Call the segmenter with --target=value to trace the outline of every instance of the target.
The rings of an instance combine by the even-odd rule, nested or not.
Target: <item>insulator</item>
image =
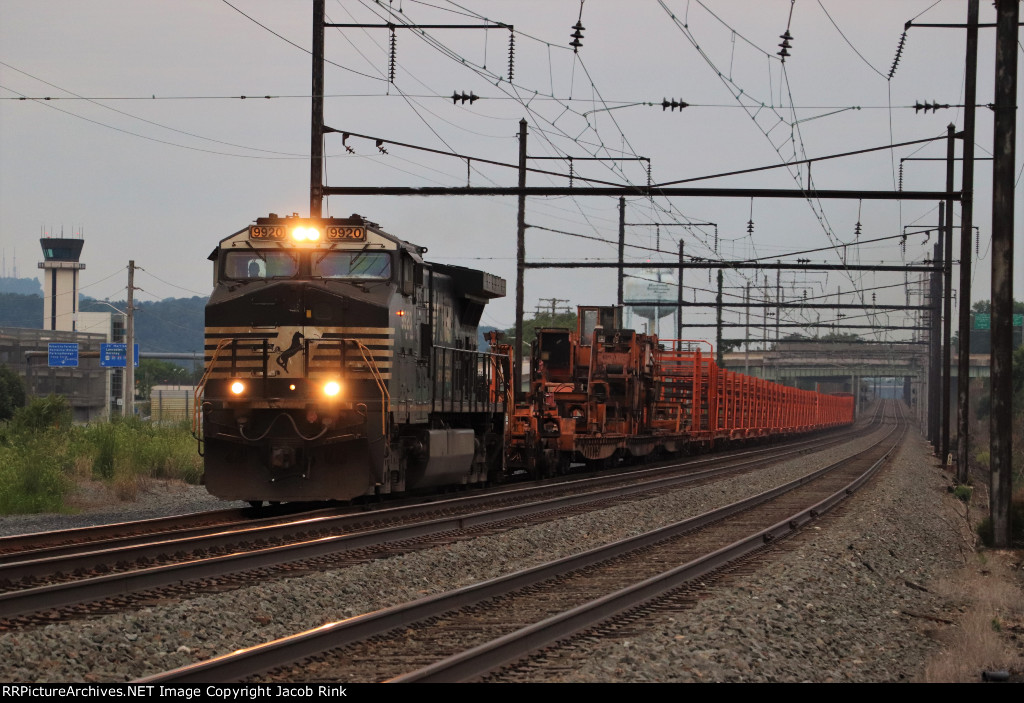
[[[394,28],[392,26],[390,40],[390,50],[389,73],[389,80],[392,84],[394,83],[396,68],[396,50],[397,36]]]
[[[749,220],[747,224],[747,231],[748,235],[752,235],[754,231],[754,224],[752,220]]]
[[[899,172],[898,189],[901,193],[903,190],[903,173],[904,165],[902,161],[899,166]]]
[[[584,28],[580,21],[576,21],[578,22],[571,28],[575,30],[571,36],[573,40],[568,44],[574,48],[574,53],[578,52],[578,50],[582,45],[581,39],[583,38],[583,34]]]
[[[454,91],[452,96],[453,104],[460,102],[464,104],[467,100],[471,104],[480,97],[472,93],[472,90],[468,95],[464,92],[460,93]]]
[[[975,259],[979,258],[980,244],[980,229],[975,228]]]
[[[647,185],[649,189],[652,184],[652,177],[651,164],[648,160],[646,171],[647,171]]]
[[[859,237],[862,231],[862,226],[860,221],[858,221],[855,225],[855,237]]]
[[[661,104],[664,111],[670,108],[672,112],[677,109],[682,110],[690,105],[684,101],[673,99],[671,101],[664,97]]]
[[[512,82],[514,70],[514,31],[510,30],[509,41],[509,49],[508,78],[509,82]]]
[[[900,61],[907,37],[907,33],[905,29],[901,35],[893,62],[888,76],[888,80],[891,80],[897,68]]]
[[[793,38],[789,31],[788,27],[782,36],[781,34],[780,37],[784,41],[778,45],[782,49],[777,53],[781,58],[784,64],[786,57],[791,55],[788,50],[792,48],[790,43]]]
[[[376,146],[381,153],[384,154],[388,154],[387,150],[384,148],[383,143],[384,143],[382,139],[377,139],[376,142]]]

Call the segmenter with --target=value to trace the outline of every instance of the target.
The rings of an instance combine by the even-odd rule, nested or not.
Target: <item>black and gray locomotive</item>
[[[205,310],[205,376],[198,390],[207,489],[218,498],[254,502],[348,500],[361,496],[487,481],[503,470],[503,436],[507,389],[507,358],[477,351],[477,326],[487,301],[505,294],[505,280],[478,270],[424,261],[425,249],[401,240],[361,217],[311,219],[270,215],[222,240],[213,253],[215,288]]]

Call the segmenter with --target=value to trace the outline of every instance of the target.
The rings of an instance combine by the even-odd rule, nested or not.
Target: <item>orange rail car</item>
[[[506,459],[508,467],[539,475],[563,472],[575,461],[597,466],[643,458],[653,453],[699,452],[738,442],[763,441],[842,426],[853,422],[854,404],[852,395],[829,395],[793,388],[717,367],[708,342],[666,340],[622,328],[620,307],[579,307],[578,329],[539,329],[532,349],[532,375],[527,402],[519,404],[510,417]]]

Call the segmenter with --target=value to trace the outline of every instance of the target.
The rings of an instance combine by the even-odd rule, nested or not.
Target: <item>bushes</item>
[[[55,396],[33,400],[28,406],[15,409],[12,419],[0,425],[0,514],[56,511],[62,509],[64,496],[71,485],[70,476],[73,465],[70,433],[71,409],[65,398]]]
[[[174,479],[197,484],[202,474],[202,464],[186,422],[173,426],[160,426],[134,419],[95,424],[83,427],[71,426],[71,408],[63,397],[52,396],[32,400],[28,406],[17,409],[9,421],[0,423],[0,514],[64,511],[64,498],[74,486],[76,478],[90,478],[110,484],[121,498],[134,498],[145,478]]]
[[[133,498],[143,478],[176,479],[197,484],[202,472],[201,461],[189,432],[187,423],[170,426],[153,425],[136,419],[118,420],[84,428],[82,432],[85,451],[89,454],[92,478],[111,482],[120,497]]]

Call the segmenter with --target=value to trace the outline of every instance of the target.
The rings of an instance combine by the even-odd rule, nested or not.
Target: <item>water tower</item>
[[[651,269],[641,269],[635,274],[626,276],[623,283],[624,304],[630,313],[648,321],[647,333],[658,334],[658,320],[674,313],[678,314],[678,279],[676,273],[667,269]],[[663,303],[658,306],[653,303]],[[633,327],[640,327],[634,323]],[[674,336],[674,330],[670,336]]]

